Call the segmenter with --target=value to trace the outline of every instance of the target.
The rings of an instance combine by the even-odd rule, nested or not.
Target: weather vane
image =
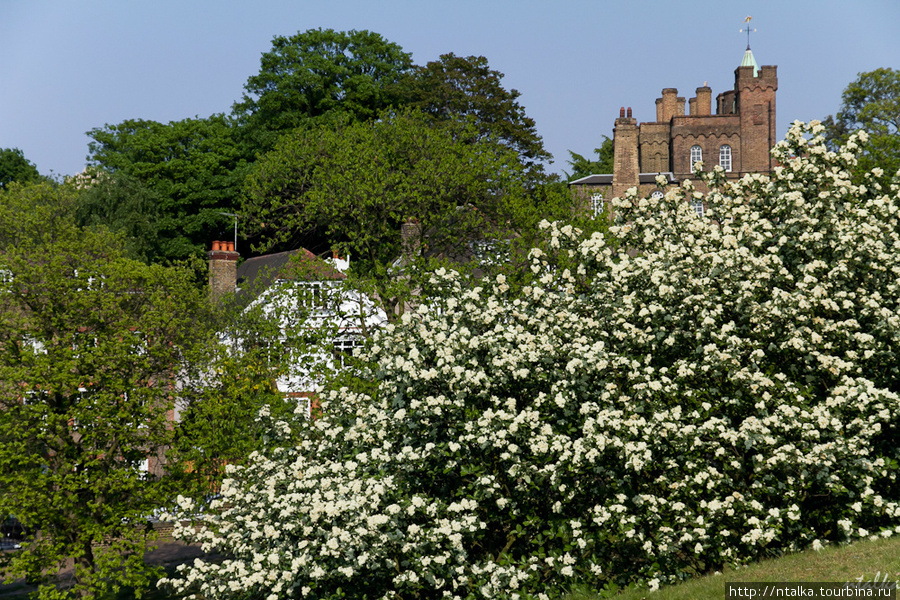
[[[747,49],[750,50],[750,33],[758,31],[754,28],[750,28],[749,24],[752,19],[751,16],[747,16],[743,22],[748,25],[744,28],[740,29],[740,33],[747,32]]]

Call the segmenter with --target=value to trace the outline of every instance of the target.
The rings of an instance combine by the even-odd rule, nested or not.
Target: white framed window
[[[591,202],[590,207],[592,216],[596,218],[602,215],[604,207],[604,199],[602,193],[596,192],[591,195]]]
[[[704,215],[704,205],[702,200],[698,199],[693,199],[691,202],[691,206],[697,214],[701,219]]]
[[[42,391],[26,391],[22,398],[22,405],[39,405],[46,404],[49,398],[47,393]]]
[[[495,241],[481,239],[483,240],[473,240],[468,242],[468,247],[474,260],[479,264],[486,265],[497,265],[503,262],[507,252],[503,245]]]
[[[335,366],[339,368],[345,366],[345,358],[353,356],[354,349],[363,346],[363,340],[362,336],[353,334],[345,334],[336,338],[333,343],[333,354],[335,361]]]
[[[690,150],[690,169],[693,170],[695,163],[703,161],[702,154],[702,148],[698,145],[693,145]]]
[[[732,151],[730,145],[723,145],[720,147],[719,164],[726,172],[730,172],[732,169]]]
[[[313,281],[300,284],[297,288],[300,304],[311,312],[317,314],[321,314],[333,312],[336,308],[335,283],[327,281]]]

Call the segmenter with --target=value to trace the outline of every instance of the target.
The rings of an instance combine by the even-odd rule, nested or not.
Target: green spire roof
[[[758,76],[759,72],[759,68],[754,56],[749,46],[748,46],[746,50],[741,63],[740,67],[748,66],[752,66],[754,69],[753,73],[754,77]]]

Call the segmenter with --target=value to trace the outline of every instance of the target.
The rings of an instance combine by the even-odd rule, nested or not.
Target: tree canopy
[[[222,114],[206,118],[196,118],[162,124],[154,121],[132,120],[91,130],[88,160],[93,167],[128,178],[128,191],[122,178],[94,178],[93,185],[113,187],[99,192],[83,208],[82,217],[86,222],[103,221],[113,217],[116,223],[106,221],[109,226],[131,233],[151,233],[137,223],[127,224],[128,212],[117,204],[141,202],[143,208],[150,209],[146,202],[126,197],[135,192],[155,198],[156,206],[153,225],[156,239],[152,246],[142,244],[155,260],[173,260],[201,254],[219,233],[227,230],[232,219],[220,213],[235,211],[248,158],[234,137],[233,122]],[[147,209],[132,214],[135,219],[147,219]]]
[[[471,118],[481,132],[502,142],[517,152],[524,165],[537,168],[540,162],[551,157],[544,148],[533,119],[529,118],[518,101],[521,94],[516,89],[506,90],[501,83],[504,74],[490,68],[487,59],[483,56],[461,57],[451,53],[441,55],[439,59],[413,68],[402,80],[398,87],[400,103],[420,110],[439,121],[462,118]]]
[[[166,461],[165,448],[171,442],[173,397],[178,377],[186,377],[190,345],[203,338],[197,327],[203,322],[203,298],[188,271],[144,264],[124,257],[119,239],[105,230],[81,229],[73,225],[77,191],[72,186],[44,184],[16,186],[0,195],[0,349],[0,517],[13,515],[31,532],[21,551],[2,556],[6,576],[53,577],[74,559],[74,586],[54,591],[52,582],[41,589],[42,598],[99,595],[124,587],[144,588],[155,571],[143,563],[144,547],[153,537],[147,518],[170,501],[168,481],[159,478]]]
[[[864,173],[875,166],[891,176],[900,170],[900,69],[880,68],[873,71],[860,73],[857,78],[846,87],[842,95],[841,107],[838,113],[825,119],[826,137],[833,148],[847,141],[850,135],[861,129],[869,133],[869,138],[860,157],[857,172]]]
[[[326,29],[311,29],[289,37],[277,36],[272,40],[272,49],[261,56],[260,72],[246,80],[244,97],[232,108],[242,125],[242,132],[254,147],[264,150],[271,148],[280,135],[300,125],[307,119],[321,117],[336,112],[348,115],[353,120],[368,120],[374,118],[380,110],[394,105],[393,86],[411,66],[411,58],[400,46],[384,39],[381,35],[367,30],[343,32]]]
[[[40,181],[42,177],[35,166],[29,161],[25,157],[23,153],[20,149],[14,148],[12,149],[0,149],[0,190],[4,189],[12,182],[28,183]]]
[[[458,250],[498,229],[516,231],[526,217],[534,220],[534,206],[530,208],[525,175],[516,153],[502,144],[483,138],[473,123],[453,121],[435,125],[428,117],[418,111],[387,112],[373,122],[344,122],[336,127],[297,130],[257,163],[251,175],[244,210],[271,243],[283,242],[316,228],[323,233],[330,246],[351,257],[352,270],[387,285],[389,269],[402,254],[401,226],[412,222],[423,233],[422,250],[432,255]],[[392,297],[381,288],[381,299]]]
[[[78,225],[84,227],[107,227],[112,231],[122,234],[124,247],[130,257],[149,263],[161,259],[164,255],[161,247],[160,220],[160,208],[161,202],[157,193],[134,178],[122,172],[111,173],[95,169],[91,169],[73,178],[73,184],[79,188],[78,201],[74,217]]]
[[[536,189],[545,182],[542,161],[549,158],[534,124],[518,101],[520,92],[503,88],[502,73],[490,68],[485,57],[445,55],[423,66],[414,67],[409,53],[375,32],[312,29],[290,36],[275,36],[270,50],[262,54],[259,72],[246,80],[243,98],[234,104],[231,116],[218,115],[164,123],[135,119],[91,129],[88,161],[93,169],[107,172],[115,177],[92,176],[92,189],[78,215],[82,223],[102,223],[133,238],[132,250],[148,262],[163,262],[200,254],[214,238],[222,234],[231,220],[220,213],[237,213],[244,182],[251,164],[297,128],[308,131],[300,136],[315,137],[316,132],[345,128],[349,123],[375,121],[384,111],[418,109],[432,122],[451,128],[450,121],[469,121],[475,127],[466,134],[469,141],[483,140],[486,145],[501,145],[511,150],[526,170],[528,185]],[[252,245],[258,232],[242,226],[241,231]],[[135,236],[153,236],[153,242]]]

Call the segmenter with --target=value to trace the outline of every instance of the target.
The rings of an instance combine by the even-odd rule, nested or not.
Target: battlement
[[[740,66],[735,71],[735,91],[757,87],[765,89],[770,88],[777,91],[777,66],[772,66],[768,65],[757,68],[750,66]]]

